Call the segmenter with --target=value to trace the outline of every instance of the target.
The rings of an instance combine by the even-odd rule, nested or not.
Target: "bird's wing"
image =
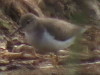
[[[45,19],[46,23],[44,23],[44,26],[47,31],[57,40],[63,41],[68,39],[73,36],[79,34],[81,31],[82,30],[81,27],[80,27],[76,25],[74,25],[70,23],[60,20],[54,19],[50,19],[48,20],[47,18],[47,22]]]

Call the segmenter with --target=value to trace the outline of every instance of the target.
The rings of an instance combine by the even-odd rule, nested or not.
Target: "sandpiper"
[[[45,17],[44,18],[38,17],[35,15],[31,13],[26,13],[28,14],[23,15],[20,20],[20,25],[22,26],[18,29],[23,29],[23,30],[25,34],[25,36],[29,44],[33,45],[38,51],[38,52],[43,53],[51,52],[55,52],[59,50],[65,49],[72,45],[73,44],[75,39],[77,38],[79,34],[84,33],[82,32],[86,31],[87,28],[82,27],[78,25],[75,25],[66,21],[58,19],[53,18],[49,18]]]

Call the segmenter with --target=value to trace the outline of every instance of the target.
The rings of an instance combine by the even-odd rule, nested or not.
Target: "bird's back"
[[[46,18],[48,19],[41,19],[43,20],[39,22],[44,22],[42,23],[47,32],[49,32],[50,35],[54,36],[55,39],[60,41],[64,41],[74,36],[80,34],[78,33],[82,33],[80,32],[85,28],[79,27],[81,26],[74,25],[68,22],[62,20],[56,19]]]

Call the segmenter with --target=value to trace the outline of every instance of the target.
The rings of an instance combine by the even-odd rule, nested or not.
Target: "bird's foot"
[[[54,66],[57,66],[59,63],[59,59],[58,55],[54,54],[55,53],[50,53],[50,55],[51,61]]]

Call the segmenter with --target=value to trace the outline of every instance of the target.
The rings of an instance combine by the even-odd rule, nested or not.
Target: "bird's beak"
[[[12,36],[23,28],[22,26],[20,27],[11,34],[10,36]]]

